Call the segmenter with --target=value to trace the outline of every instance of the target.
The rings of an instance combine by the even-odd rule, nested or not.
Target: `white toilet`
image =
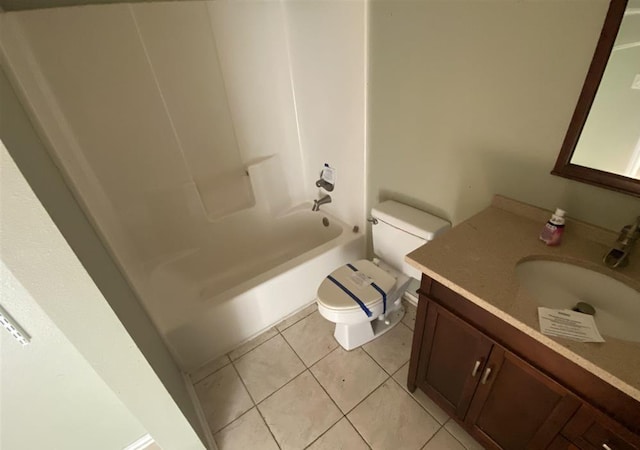
[[[387,332],[400,321],[405,313],[400,300],[411,282],[416,289],[422,273],[404,262],[404,256],[450,228],[450,223],[418,209],[393,201],[385,201],[372,209],[373,224],[372,229],[374,254],[381,259],[355,261],[336,269],[322,281],[317,292],[318,312],[329,321],[336,323],[334,337],[347,351],[356,348]]]

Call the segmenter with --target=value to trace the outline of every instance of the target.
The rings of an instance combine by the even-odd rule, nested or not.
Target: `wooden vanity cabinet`
[[[467,415],[464,421],[471,434],[491,448],[502,449],[542,449],[548,446],[579,407],[581,403],[575,396],[558,384],[516,356],[495,344],[490,356]]]
[[[640,428],[640,403],[622,393],[538,342],[428,277],[423,276],[413,341],[408,380],[408,390],[421,389],[487,448],[498,449],[606,450],[602,443],[614,450],[640,449],[637,432]]]
[[[619,424],[588,405],[584,404],[577,413],[567,424],[562,430],[562,434],[574,447],[569,446],[563,448],[578,448],[582,450],[635,450],[640,449],[640,438]]]
[[[430,345],[424,345],[419,359],[424,362],[419,366],[418,384],[420,388],[431,397],[437,399],[439,404],[452,416],[463,420],[465,416],[487,362],[493,343],[487,337],[471,326],[430,301],[427,305],[428,311],[424,339]]]
[[[482,333],[435,303],[429,301],[425,331],[425,341],[431,345],[424,345],[420,359],[425,362],[419,366],[418,386],[447,409],[450,414],[463,422],[470,433],[490,448],[516,450],[546,448],[580,405],[578,399],[556,383],[494,342]]]

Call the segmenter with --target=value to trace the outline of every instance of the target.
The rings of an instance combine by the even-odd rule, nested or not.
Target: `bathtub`
[[[212,239],[200,248],[187,251],[154,267],[150,274],[147,299],[152,299],[153,305],[146,305],[181,368],[190,371],[223,354],[315,301],[316,289],[323,278],[338,266],[363,257],[365,252],[364,235],[338,220],[322,212],[311,212],[309,207],[257,225],[254,221],[238,223],[230,228],[222,240]]]

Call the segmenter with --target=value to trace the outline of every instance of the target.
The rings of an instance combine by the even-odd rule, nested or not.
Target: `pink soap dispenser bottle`
[[[555,212],[551,217],[549,221],[545,224],[539,237],[547,246],[556,246],[560,244],[564,229],[565,221],[564,214],[565,216],[565,211],[561,209],[557,208]]]

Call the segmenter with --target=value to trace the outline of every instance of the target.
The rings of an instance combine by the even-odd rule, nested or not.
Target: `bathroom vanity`
[[[636,290],[640,290],[640,264],[635,260],[624,270],[613,272],[599,262],[615,234],[576,221],[568,223],[562,247],[551,248],[538,241],[537,235],[549,212],[497,196],[491,207],[456,227],[446,234],[408,255],[407,261],[423,271],[408,380],[409,390],[421,389],[488,449],[640,449],[640,343],[605,336],[606,343],[584,343],[546,336],[538,331],[537,307],[540,303],[521,287],[516,276],[516,266],[522,261],[541,259],[569,262],[587,267],[623,281]]]

